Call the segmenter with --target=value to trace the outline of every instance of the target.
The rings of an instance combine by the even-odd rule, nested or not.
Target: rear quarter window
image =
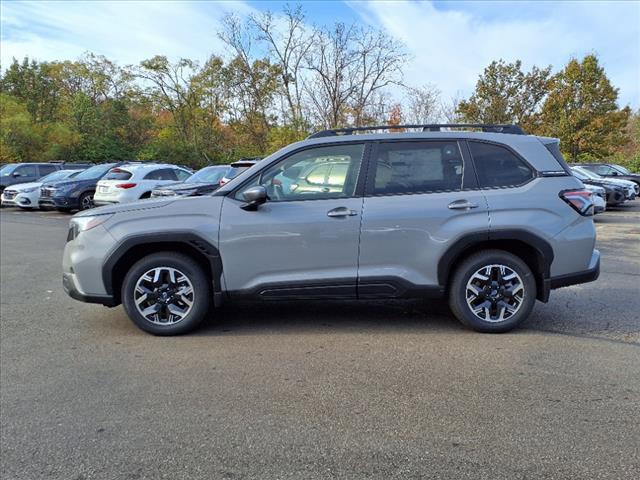
[[[487,143],[470,141],[469,146],[476,168],[480,188],[489,188],[512,187],[518,186],[528,182],[534,177],[534,173],[531,167],[506,148],[501,146]]]

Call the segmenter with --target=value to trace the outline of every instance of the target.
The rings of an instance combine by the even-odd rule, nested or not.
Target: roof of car
[[[113,168],[124,169],[129,171],[144,170],[150,170],[164,168],[178,168],[183,169],[185,168],[172,164],[162,164],[156,163],[152,164],[142,163],[126,163]]]

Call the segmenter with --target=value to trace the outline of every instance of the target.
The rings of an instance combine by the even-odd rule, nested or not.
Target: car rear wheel
[[[461,323],[477,331],[498,333],[511,330],[527,318],[531,312],[536,299],[536,284],[534,276],[529,267],[518,257],[508,252],[500,250],[486,250],[470,256],[461,262],[454,274],[449,291],[449,302],[451,310]]]
[[[81,210],[85,210],[90,209],[94,207],[93,196],[94,198],[94,192],[85,192],[80,196],[79,201],[79,209]]]
[[[211,303],[211,287],[206,275],[199,265],[192,259],[186,255],[170,252],[162,252],[147,256],[137,262],[125,276],[121,292],[123,305],[128,315],[137,326],[143,330],[156,335],[178,335],[192,330],[199,325],[208,313]]]

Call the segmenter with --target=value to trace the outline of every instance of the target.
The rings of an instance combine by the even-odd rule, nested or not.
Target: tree
[[[440,92],[434,85],[427,84],[420,87],[408,87],[407,90],[407,123],[412,124],[423,124],[436,123],[439,119],[441,115]]]
[[[283,11],[283,21],[279,22],[270,11],[259,15],[250,15],[249,20],[250,24],[257,32],[256,39],[266,43],[272,63],[279,66],[279,71],[281,91],[287,106],[287,111],[283,116],[286,122],[292,124],[298,128],[304,124],[303,111],[303,67],[305,57],[311,48],[316,34],[308,31],[304,24],[305,17],[300,4],[293,8],[286,4]]]
[[[537,115],[541,103],[549,92],[551,66],[541,69],[535,66],[528,72],[522,72],[520,59],[512,63],[507,63],[503,60],[490,62],[478,79],[474,92],[468,100],[461,101],[458,105],[457,112],[464,121],[475,123],[515,123],[520,125],[527,131],[536,131],[538,123]]]
[[[574,58],[553,79],[552,88],[542,108],[541,120],[542,124],[541,133],[560,138],[560,146],[564,155],[572,161],[583,159],[604,159],[629,141],[624,131],[631,113],[629,106],[619,110],[617,103],[618,89],[613,87],[595,55],[587,55],[581,62]]]

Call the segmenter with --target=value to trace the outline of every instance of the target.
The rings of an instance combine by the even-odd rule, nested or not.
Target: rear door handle
[[[448,207],[450,209],[454,209],[463,210],[477,208],[478,204],[473,203],[466,200],[458,200],[449,204]]]
[[[327,212],[327,216],[332,217],[340,217],[353,216],[357,215],[357,211],[349,209],[346,207],[337,207]]]

